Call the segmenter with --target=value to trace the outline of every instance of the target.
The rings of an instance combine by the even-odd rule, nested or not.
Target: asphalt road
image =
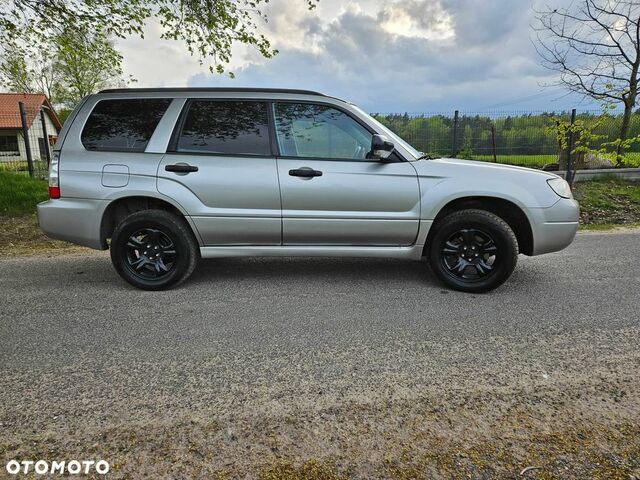
[[[521,256],[515,272],[506,284],[490,294],[472,295],[445,290],[421,262],[372,259],[228,259],[203,261],[191,280],[171,292],[142,292],[129,287],[113,272],[106,252],[91,252],[61,256],[0,259],[0,420],[5,456],[28,452],[29,441],[43,450],[57,444],[58,451],[79,452],[88,441],[108,442],[105,436],[118,428],[161,424],[177,432],[184,423],[214,420],[219,432],[215,461],[232,468],[254,457],[233,444],[244,440],[248,447],[268,444],[267,432],[277,432],[282,443],[264,449],[270,455],[340,457],[352,431],[347,426],[348,409],[355,405],[370,407],[379,433],[401,431],[396,419],[389,418],[393,409],[429,398],[431,403],[493,394],[516,397],[541,391],[540,416],[566,392],[574,391],[585,409],[604,421],[626,420],[637,414],[640,323],[640,230],[625,233],[581,234],[566,251],[533,258]],[[602,392],[605,404],[583,401],[587,392]],[[362,445],[377,443],[371,432],[358,434]],[[377,460],[364,456],[362,461],[371,465]],[[123,453],[124,465],[133,458]],[[480,432],[491,428],[476,425]]]

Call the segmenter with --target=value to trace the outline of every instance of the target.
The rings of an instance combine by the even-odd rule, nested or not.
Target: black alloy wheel
[[[513,271],[517,263],[518,247],[517,238],[508,223],[493,213],[477,209],[468,209],[454,212],[437,221],[432,227],[427,246],[427,254],[432,271],[444,283],[451,288],[466,292],[479,293],[494,289],[506,281]]]
[[[160,279],[164,276],[168,275],[175,266],[177,258],[177,253],[175,245],[169,234],[160,229],[150,228],[143,228],[130,236],[126,246],[126,259],[127,265],[131,273],[143,279]]]
[[[459,230],[450,236],[443,245],[441,251],[441,260],[448,271],[455,276],[467,280],[473,280],[482,278],[494,271],[494,265],[498,262],[499,254],[496,244],[490,234],[478,229],[466,228]]]
[[[184,218],[167,211],[151,209],[135,212],[125,217],[115,229],[111,239],[111,257],[114,267],[120,276],[132,285],[145,290],[161,290],[176,286],[190,276],[195,268],[200,257],[199,247],[191,229]]]

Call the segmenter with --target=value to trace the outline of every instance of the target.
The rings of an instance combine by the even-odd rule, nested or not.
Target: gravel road
[[[583,478],[598,475],[640,478],[640,230],[617,233],[584,233],[564,252],[531,258],[521,256],[512,278],[501,288],[484,296],[451,292],[440,286],[423,262],[371,259],[229,259],[204,261],[189,282],[169,292],[142,292],[129,287],[113,272],[106,252],[0,259],[0,458],[103,458],[111,463],[111,478],[257,478],[462,478]],[[521,469],[536,466],[520,476]]]

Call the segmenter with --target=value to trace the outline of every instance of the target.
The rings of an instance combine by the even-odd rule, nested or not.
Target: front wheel
[[[110,247],[112,263],[120,276],[135,287],[147,290],[161,290],[175,286],[188,278],[194,270],[199,258],[199,249],[196,241],[185,220],[171,213],[161,210],[145,210],[136,212],[126,217],[116,228],[113,234]]]
[[[516,237],[509,225],[498,216],[486,211],[469,209],[455,212],[445,217],[432,227],[435,233],[430,241],[428,256],[432,270],[440,280],[450,287],[461,291],[479,293],[494,289],[506,281],[513,271],[517,263],[518,245]]]

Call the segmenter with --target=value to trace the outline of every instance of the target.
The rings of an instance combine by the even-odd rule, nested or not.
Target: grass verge
[[[583,228],[594,230],[601,230],[619,226],[626,226],[630,227],[640,225],[640,182],[627,182],[614,177],[585,182],[576,183],[574,189],[574,195],[581,208],[581,216],[580,220]]]
[[[48,189],[46,180],[32,179],[27,174],[10,172],[0,172],[0,257],[26,255],[37,253],[54,253],[58,251],[72,252],[82,248],[65,242],[50,239],[39,229],[36,216],[36,204],[48,199]]]
[[[16,216],[34,214],[37,203],[44,201],[48,198],[48,189],[46,180],[32,179],[23,173],[0,172],[0,215],[5,216]]]

